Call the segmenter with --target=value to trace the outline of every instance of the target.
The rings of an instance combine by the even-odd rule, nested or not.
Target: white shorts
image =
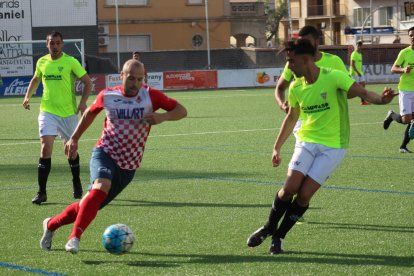
[[[343,159],[345,155],[346,150],[342,149],[332,148],[319,144],[297,141],[295,145],[295,149],[291,160],[289,164],[289,169],[298,171],[302,173],[303,175],[311,177],[314,180],[321,185],[326,181]]]
[[[365,82],[365,76],[352,76],[353,79],[358,83]]]
[[[65,142],[69,140],[70,137],[73,133],[76,128],[78,121],[78,117],[76,114],[68,117],[63,118],[50,113],[44,112],[40,112],[38,117],[39,129],[39,137],[48,136],[60,136]]]
[[[412,114],[414,111],[414,91],[399,91],[399,102],[400,114],[401,116],[406,115]]]

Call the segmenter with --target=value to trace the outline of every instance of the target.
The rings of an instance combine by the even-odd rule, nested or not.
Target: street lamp
[[[210,69],[211,69],[210,46],[209,28],[208,10],[208,0],[205,0],[205,11],[206,29],[207,47],[207,53],[208,63],[207,68]]]
[[[368,15],[367,16],[363,22],[361,29],[361,41],[363,41],[363,36],[364,28],[368,20],[368,19],[372,17],[373,13],[382,8],[383,8],[383,6],[379,6],[375,9],[373,11],[371,6],[370,10],[370,14]],[[372,25],[374,24],[371,24],[371,29],[370,33],[371,37],[371,44],[373,40],[373,38],[372,40],[373,34],[373,27]]]
[[[117,67],[119,73],[120,71],[120,56],[119,33],[119,19],[118,4],[118,0],[115,0],[115,4],[116,18],[116,40],[117,58]]]
[[[287,10],[288,14],[289,30],[290,35],[289,39],[292,39],[292,32],[293,32],[291,13],[291,7],[290,0],[287,0]]]

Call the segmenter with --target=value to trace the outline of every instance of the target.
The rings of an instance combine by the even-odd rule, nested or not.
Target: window
[[[145,6],[149,5],[149,0],[117,0],[119,6],[131,5],[136,6]],[[115,4],[115,0],[105,0],[105,4],[110,6],[114,6]]]
[[[379,9],[379,25],[382,26],[390,26],[391,24],[391,20],[393,16],[393,7],[383,7]]]
[[[201,35],[197,34],[198,35],[194,35],[192,38],[192,43],[193,47],[197,48],[201,46],[202,46],[203,42],[203,37]]]
[[[363,27],[370,26],[371,24],[371,22],[370,18],[368,18],[370,14],[370,9],[368,8],[356,8],[358,9],[354,9],[353,17],[354,19],[354,27],[362,27],[363,24],[366,19],[365,26]]]
[[[204,0],[187,0],[187,5],[202,5],[204,4]]]
[[[151,49],[150,42],[150,36],[148,35],[136,35],[132,36],[120,36],[119,39],[119,50],[120,52],[124,52],[143,51],[143,52],[152,50]],[[117,50],[117,43],[116,36],[109,36],[108,52],[116,52]]]
[[[414,2],[410,2],[406,1],[408,2],[404,2],[404,6],[399,9],[401,12],[401,16],[402,20],[412,20],[412,18],[414,14]]]

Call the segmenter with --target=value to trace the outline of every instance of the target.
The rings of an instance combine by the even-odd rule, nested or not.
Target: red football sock
[[[75,202],[67,207],[63,212],[50,219],[47,226],[50,231],[54,231],[60,227],[74,222],[76,219],[79,209],[79,202]]]
[[[69,239],[76,237],[79,239],[83,233],[92,221],[96,216],[100,206],[107,196],[106,192],[96,189],[92,189],[88,194],[83,200],[81,206],[79,207],[79,211],[74,224],[72,233],[69,237]]]

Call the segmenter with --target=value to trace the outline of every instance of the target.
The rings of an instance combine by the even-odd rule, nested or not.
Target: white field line
[[[198,132],[188,133],[168,134],[154,135],[150,135],[149,138],[168,137],[190,136],[203,135],[221,134],[232,133],[243,133],[247,132],[268,131],[273,131],[281,129],[279,128],[266,128],[264,129],[250,129],[238,130],[218,131]],[[22,145],[37,144],[40,142],[38,141],[32,141],[30,142],[8,143],[0,144],[0,146],[13,146]],[[359,123],[351,124],[351,126],[370,125],[383,123],[381,122],[374,122],[370,123]],[[80,140],[87,141],[93,141],[98,139],[100,138],[94,138],[92,139],[82,139]]]

